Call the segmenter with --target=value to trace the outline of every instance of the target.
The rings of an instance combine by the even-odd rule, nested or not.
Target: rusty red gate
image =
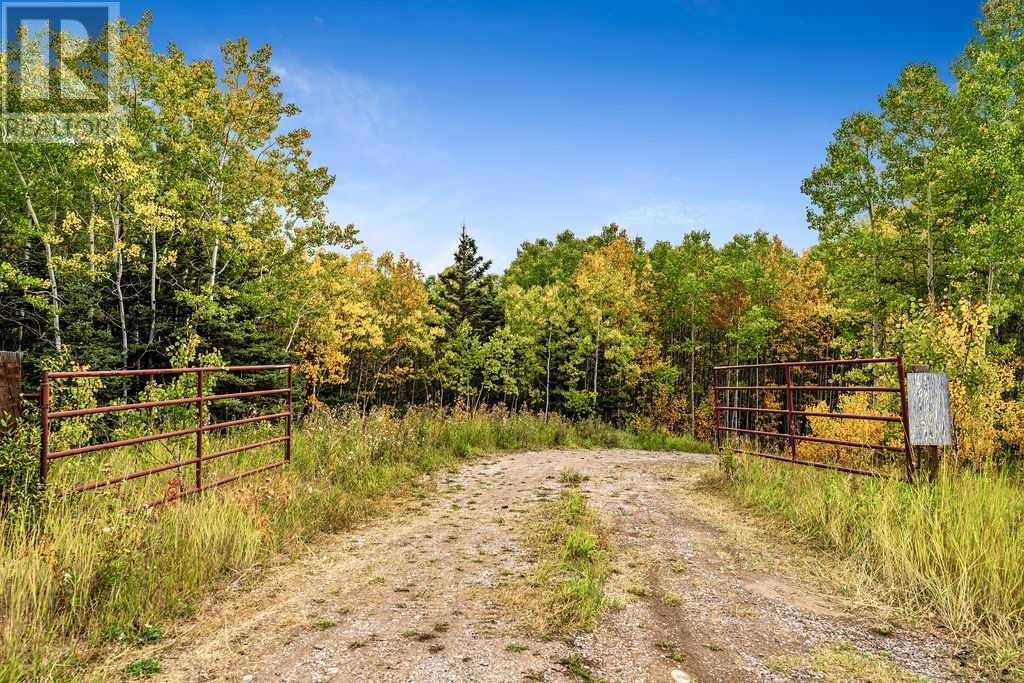
[[[195,486],[176,494],[175,498],[190,495],[286,464],[291,460],[292,430],[292,365],[251,365],[241,366],[44,372],[41,379],[39,398],[41,426],[40,480],[45,484],[51,462],[59,459],[195,434],[195,457],[119,475],[107,479],[78,484],[74,488],[79,492],[89,491],[182,467],[194,466]],[[53,452],[49,448],[51,422],[59,419],[191,404],[196,406],[196,425],[192,427],[75,447]],[[196,395],[178,398],[51,411],[51,390],[53,382],[65,379],[180,375],[196,374]],[[203,480],[203,464],[212,460],[254,449],[284,443],[283,456],[280,460],[209,483]],[[211,453],[204,453],[203,435],[211,431],[283,418],[285,423],[282,435]],[[204,394],[204,381],[210,373],[248,373],[285,371],[287,384],[282,387],[221,394]],[[210,423],[207,403],[232,399],[247,399],[262,396],[283,396],[285,401],[285,409],[274,413]],[[167,498],[146,504],[164,503]]]
[[[781,461],[861,475],[882,476],[880,472],[833,463],[798,458],[797,443],[804,442],[826,444],[853,449],[866,449],[878,454],[902,453],[904,476],[910,481],[913,477],[913,463],[908,434],[906,383],[903,361],[900,357],[841,359],[720,366],[714,368],[714,402],[716,446],[722,448],[723,434],[734,435],[759,442],[762,438],[788,446],[789,456],[784,455],[781,448],[774,452],[753,449],[743,443],[741,448],[730,443],[728,447],[735,452]],[[903,443],[869,443],[813,435],[808,428],[810,418],[820,418],[898,423]],[[861,392],[876,394],[898,394],[899,414],[891,415],[836,412],[840,394]],[[896,385],[830,383],[835,379],[845,382],[854,367],[876,377],[887,370],[896,377]],[[755,418],[764,414],[785,424],[776,431],[763,428]],[[808,396],[827,403],[828,411],[806,410]],[[784,395],[784,407],[764,407],[763,397]],[[812,383],[801,382],[811,375]]]

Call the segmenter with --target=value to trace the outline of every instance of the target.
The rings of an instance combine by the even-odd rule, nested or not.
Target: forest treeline
[[[360,244],[356,226],[333,223],[324,201],[335,178],[310,162],[310,132],[288,126],[298,109],[283,99],[268,46],[252,49],[243,38],[223,44],[220,61],[190,60],[174,45],[158,51],[148,41],[149,16],[136,25],[120,24],[121,66],[117,88],[126,113],[120,136],[105,143],[21,144],[4,140],[0,165],[0,348],[25,351],[30,375],[42,368],[163,366],[214,357],[232,364],[294,362],[309,404],[505,406],[705,433],[712,417],[708,388],[715,363],[899,354],[950,373],[961,457],[978,460],[1011,452],[1024,442],[1024,420],[1020,402],[1024,251],[1024,2],[1000,0],[985,4],[976,35],[953,64],[949,80],[928,63],[908,66],[873,106],[842,120],[818,167],[803,182],[818,245],[800,254],[767,233],[740,234],[718,247],[703,230],[649,245],[614,223],[587,237],[569,232],[523,244],[504,273],[494,273],[464,228],[451,265],[430,278],[406,255],[372,254]]]

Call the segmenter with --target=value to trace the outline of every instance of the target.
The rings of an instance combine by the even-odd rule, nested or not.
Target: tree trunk
[[[545,389],[545,405],[544,414],[545,422],[547,422],[548,418],[550,402],[550,382],[551,360],[551,345],[552,333],[549,327],[547,338],[547,353],[546,366]]]
[[[90,284],[95,286],[96,278],[96,263],[95,259],[96,253],[95,217],[96,213],[95,197],[90,193],[90,215],[88,223],[88,236],[90,263]],[[88,318],[90,322],[94,319],[95,313],[95,305],[91,299],[89,309]]]
[[[293,326],[284,350],[287,354],[290,350],[296,336],[298,328],[302,318],[303,314],[301,311],[296,318],[295,324]]]
[[[994,289],[994,280],[996,267],[996,263],[990,263],[988,267],[986,290],[986,304],[991,306]]]
[[[121,197],[118,193],[113,202],[109,205],[109,209],[111,221],[114,253],[115,275],[114,286],[118,304],[119,320],[121,327],[121,339],[122,367],[127,369],[128,361],[128,336],[126,319],[124,295],[122,286],[123,274],[123,259],[120,209]]]
[[[209,283],[211,288],[215,287],[217,274],[219,253],[219,244],[220,240],[219,237],[215,237],[214,244],[211,256],[211,267]]]
[[[880,327],[879,312],[881,305],[881,297],[879,279],[879,251],[877,231],[875,229],[875,224],[873,204],[869,200],[868,207],[869,225],[872,237],[872,245],[873,279],[875,299],[875,304],[872,309],[872,357],[877,357],[880,351],[879,346]]]
[[[62,353],[62,343],[59,300],[59,295],[53,263],[51,246],[44,235],[29,192],[29,186],[25,177],[22,172],[15,156],[10,147],[5,144],[25,195],[26,208],[32,225],[40,235],[43,246],[47,269],[50,282],[50,289],[51,305],[53,309],[52,322],[54,334],[54,341],[55,349],[58,353]],[[7,141],[7,132],[4,128],[3,140]]]
[[[690,345],[690,386],[691,430],[691,436],[696,437],[695,406],[695,321],[693,315],[693,309],[691,305]]]
[[[936,302],[935,294],[934,275],[933,215],[932,202],[932,183],[929,181],[927,188],[927,203],[928,207],[927,230],[927,285],[929,305],[934,306]]]
[[[598,372],[599,356],[600,334],[601,328],[600,321],[598,321],[596,332],[594,365],[593,378],[594,404],[595,415],[596,414],[598,402]]]
[[[151,262],[150,267],[150,312],[151,316],[149,334],[146,348],[150,348],[154,345],[157,316],[157,262],[158,258],[156,229],[154,225],[150,231]]]
[[[62,353],[62,347],[59,295],[53,263],[51,244],[44,236],[43,241],[47,269],[50,285],[51,304],[53,308],[52,318],[54,335],[54,342],[56,353]]]

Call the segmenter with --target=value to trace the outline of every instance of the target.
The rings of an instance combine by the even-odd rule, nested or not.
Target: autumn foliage
[[[818,244],[799,254],[765,231],[716,240],[703,230],[649,244],[613,223],[588,236],[569,231],[523,243],[503,274],[493,271],[464,226],[451,265],[427,277],[408,255],[373,254],[359,244],[357,227],[336,222],[325,201],[335,178],[311,162],[312,134],[289,126],[298,108],[284,100],[269,46],[251,48],[244,39],[224,43],[220,60],[190,60],[173,44],[160,51],[149,42],[149,18],[118,26],[124,59],[116,89],[128,112],[115,141],[41,145],[3,144],[0,160],[0,347],[25,351],[30,383],[43,368],[169,366],[183,345],[228,364],[291,362],[298,368],[299,406],[417,406],[525,409],[710,436],[712,367],[726,363],[894,355],[950,373],[958,460],[973,463],[1012,457],[1024,439],[1020,398],[1024,275],[1022,125],[1019,71],[1024,62],[1020,3],[987,2],[977,36],[953,65],[953,88],[930,65],[909,66],[879,101],[878,111],[854,113],[843,121],[803,186]],[[851,427],[815,420],[808,425],[815,434],[843,435]],[[831,407],[840,410],[881,409],[851,398]],[[864,438],[885,437],[864,425]]]

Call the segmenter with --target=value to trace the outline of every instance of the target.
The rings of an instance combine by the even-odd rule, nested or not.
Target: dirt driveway
[[[822,562],[701,485],[702,477],[714,467],[707,456],[619,450],[525,452],[483,458],[455,473],[436,476],[436,492],[410,504],[414,509],[320,543],[303,559],[268,571],[260,580],[211,605],[161,643],[133,656],[156,656],[162,668],[159,681],[563,681],[577,678],[615,681],[952,680],[950,647],[938,638],[892,630],[881,612],[850,607],[809,570]],[[516,589],[531,561],[520,543],[523,521],[541,501],[558,493],[560,473],[569,467],[587,476],[582,488],[609,531],[615,570],[607,590],[613,604],[593,631],[568,642],[534,638],[505,606],[501,593]],[[573,674],[565,661],[578,663]]]

